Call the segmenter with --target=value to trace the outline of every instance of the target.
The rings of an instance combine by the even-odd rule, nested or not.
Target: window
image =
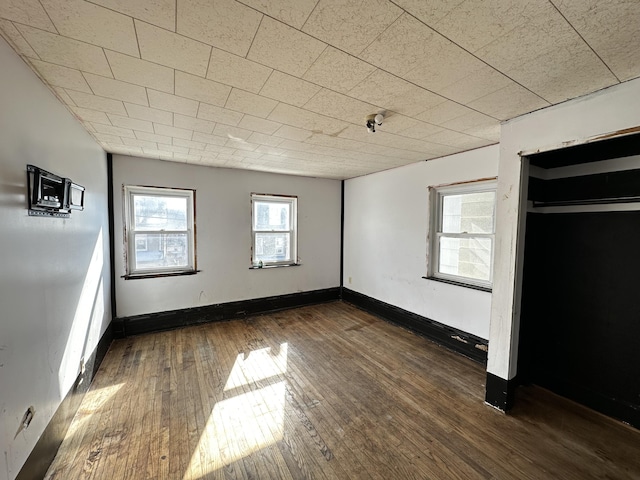
[[[430,276],[441,279],[481,287],[490,288],[492,284],[492,265],[494,244],[496,185],[494,181],[435,188],[431,189],[432,222]]]
[[[252,266],[289,265],[297,264],[297,197],[272,195],[252,194]]]
[[[195,273],[195,254],[194,203],[195,191],[167,188],[124,186],[126,226],[125,235],[127,246],[127,276],[141,276],[149,274]]]

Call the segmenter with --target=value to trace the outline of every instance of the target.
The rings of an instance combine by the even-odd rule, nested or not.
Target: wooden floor
[[[302,479],[364,479],[461,478],[539,479],[640,478],[640,432],[533,386],[520,389],[513,415],[505,415],[484,404],[484,367],[340,301],[240,320],[205,325],[114,341],[46,477],[59,480],[86,479]]]

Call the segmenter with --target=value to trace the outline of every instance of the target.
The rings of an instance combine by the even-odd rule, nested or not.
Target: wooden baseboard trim
[[[232,302],[134,316],[118,318],[114,320],[114,334],[118,338],[173,329],[197,324],[227,320],[292,308],[338,300],[340,299],[340,287],[334,287],[325,289]]]
[[[89,358],[85,359],[85,371],[79,375],[71,389],[62,401],[17,476],[15,480],[30,480],[44,477],[56,454],[78,409],[83,398],[88,389],[114,338],[112,324],[110,324],[100,340],[96,348]]]
[[[491,373],[487,372],[486,387],[485,402],[490,405],[502,411],[507,412],[513,407],[515,395],[515,389],[518,384],[518,382],[516,378],[509,380],[503,379]]]
[[[409,329],[423,335],[436,343],[478,362],[483,364],[487,363],[487,341],[478,337],[403,309],[349,289],[343,287],[342,292],[343,300],[380,317],[385,320]]]

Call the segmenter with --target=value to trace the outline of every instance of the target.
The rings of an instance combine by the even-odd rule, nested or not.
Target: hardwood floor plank
[[[50,480],[90,480],[363,479],[530,479],[551,478],[582,479],[599,478],[640,479],[640,432],[536,387],[520,387],[514,411],[507,416],[483,404],[486,373],[480,365],[341,301],[233,321],[208,324],[114,341],[45,479]]]

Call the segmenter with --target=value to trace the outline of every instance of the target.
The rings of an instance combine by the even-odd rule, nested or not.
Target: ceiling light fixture
[[[379,113],[374,116],[375,115],[369,115],[366,120],[366,124],[367,130],[370,133],[375,133],[375,126],[378,125],[378,126],[382,125],[384,119],[384,115],[380,113]]]

